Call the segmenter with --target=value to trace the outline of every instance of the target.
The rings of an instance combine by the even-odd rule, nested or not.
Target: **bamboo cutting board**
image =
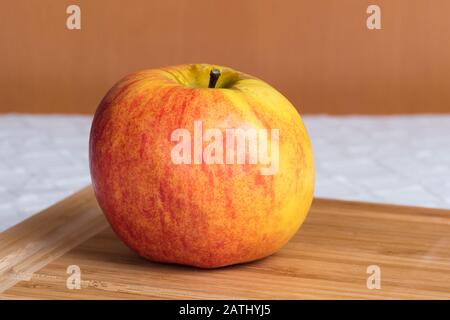
[[[213,270],[203,270],[182,266],[153,263],[140,258],[121,243],[109,227],[97,205],[91,187],[87,187],[78,193],[0,234],[0,297],[7,299],[137,299],[357,299],[388,298],[411,299],[450,299],[450,211],[316,199],[305,223],[298,233],[282,250],[270,257],[255,262]],[[367,268],[373,264],[380,268],[381,289],[368,289],[367,284],[368,277]],[[77,265],[81,272],[80,289],[68,289],[66,284],[69,277],[68,266]]]

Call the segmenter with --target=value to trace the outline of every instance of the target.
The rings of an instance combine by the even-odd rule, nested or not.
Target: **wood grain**
[[[32,278],[34,273],[55,259],[83,242],[107,227],[106,219],[98,208],[96,200],[92,195],[92,190],[89,186],[73,196],[66,199],[0,234],[0,293],[23,279]]]
[[[6,289],[0,296],[6,299],[230,299],[320,299],[450,299],[450,211],[441,210],[316,199],[304,225],[291,241],[280,251],[272,256],[255,262],[213,270],[203,270],[182,266],[153,263],[140,258],[121,243],[102,218],[90,187],[0,235],[2,257],[2,272],[35,272],[29,279],[15,283],[7,279],[0,282],[0,287]],[[68,265],[78,265],[81,269],[81,290],[66,289],[67,270]],[[378,265],[381,269],[381,289],[368,289],[366,285],[368,275],[366,271],[369,265]]]
[[[450,0],[376,0],[382,11],[382,30],[368,30],[366,26],[367,8],[374,1],[358,0],[324,0],[320,1],[300,0],[228,0],[167,0],[163,1],[129,0],[125,8],[122,0],[16,0],[3,2],[0,12],[0,94],[2,98],[0,112],[24,112],[93,113],[99,102],[109,88],[124,75],[137,70],[184,63],[214,63],[230,66],[266,80],[288,97],[301,113],[362,114],[378,114],[436,112],[450,112],[450,20],[448,16]],[[66,30],[66,7],[77,3],[81,8],[81,30]]]

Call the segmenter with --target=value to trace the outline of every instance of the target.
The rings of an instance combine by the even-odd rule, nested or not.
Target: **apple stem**
[[[210,75],[209,85],[208,88],[215,88],[217,82],[221,74],[220,70],[215,68],[211,70]]]

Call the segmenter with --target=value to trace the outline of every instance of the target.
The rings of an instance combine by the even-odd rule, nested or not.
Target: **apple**
[[[283,95],[262,80],[226,67],[204,64],[188,64],[138,72],[127,76],[111,88],[97,108],[90,133],[89,154],[91,177],[97,200],[109,223],[122,241],[140,255],[153,261],[182,264],[206,268],[213,268],[256,260],[273,254],[289,241],[304,221],[313,199],[314,183],[314,170],[312,149],[307,132],[297,111]]]

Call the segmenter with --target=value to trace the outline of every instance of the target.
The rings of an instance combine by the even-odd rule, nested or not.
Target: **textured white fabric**
[[[450,115],[395,116],[375,117],[348,116],[344,117],[318,116],[305,116],[304,121],[314,146],[317,179],[315,196],[319,197],[442,208],[450,208]],[[88,160],[88,137],[92,118],[88,116],[32,115],[0,115],[0,232],[58,201],[90,183]]]

